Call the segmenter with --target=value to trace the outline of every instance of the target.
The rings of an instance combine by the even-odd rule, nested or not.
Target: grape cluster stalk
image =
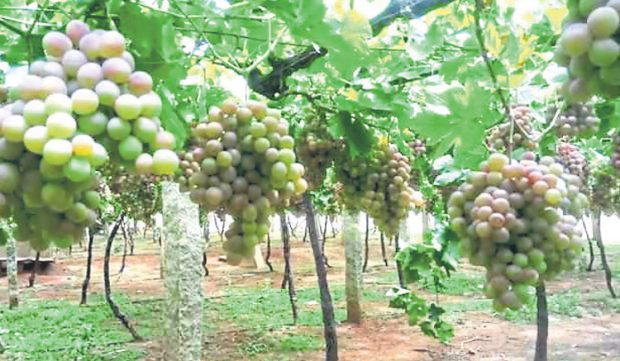
[[[561,272],[572,268],[581,251],[583,242],[578,224],[578,207],[583,207],[582,199],[586,196],[579,192],[579,178],[566,173],[565,168],[551,157],[543,157],[537,162],[533,153],[525,153],[521,161],[509,162],[509,157],[496,152],[482,163],[479,171],[472,172],[466,181],[450,197],[448,203],[448,213],[451,219],[451,226],[461,239],[462,251],[473,264],[486,267],[487,273],[485,294],[494,300],[494,307],[499,311],[509,308],[514,310],[531,301],[535,288],[540,281],[549,279]]]
[[[238,104],[230,99],[217,106],[210,107],[208,117],[193,127],[190,149],[179,154],[181,173],[177,178],[181,188],[190,192],[190,199],[208,212],[222,210],[233,217],[233,221],[225,233],[226,239],[224,247],[228,254],[228,263],[237,264],[253,253],[254,248],[266,235],[269,229],[269,218],[278,207],[287,207],[294,196],[303,194],[309,186],[304,177],[305,167],[297,161],[294,138],[288,134],[288,122],[282,118],[279,110],[268,108],[262,103],[251,101],[246,104]]]
[[[92,30],[83,22],[73,20],[67,24],[65,32],[51,31],[43,36],[42,43],[47,59],[34,61],[17,86],[8,90],[9,103],[0,109],[0,211],[3,217],[11,216],[16,225],[15,236],[19,241],[28,241],[35,250],[45,250],[52,243],[60,247],[68,247],[83,236],[84,229],[96,221],[100,198],[97,189],[99,180],[96,170],[109,160],[128,169],[159,174],[171,174],[175,171],[178,160],[172,149],[174,137],[160,128],[158,117],[162,106],[159,96],[152,91],[153,82],[149,74],[134,69],[134,58],[126,49],[125,37],[116,31]],[[153,157],[145,151],[154,151]]]

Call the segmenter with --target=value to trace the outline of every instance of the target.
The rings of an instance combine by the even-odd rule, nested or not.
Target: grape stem
[[[481,15],[483,8],[483,0],[476,0],[475,3],[476,7],[473,15],[475,20],[475,35],[478,43],[481,56],[484,61],[491,79],[497,95],[503,108],[505,117],[511,124],[510,128],[509,143],[507,149],[508,157],[512,159],[512,153],[514,129],[516,123],[511,115],[511,113],[509,101],[499,83],[496,75],[491,63],[491,59],[490,58],[484,42],[483,31],[481,21]],[[528,135],[525,131],[524,134]]]
[[[547,361],[547,351],[548,329],[548,313],[546,291],[544,282],[541,282],[539,286],[536,287],[537,307],[537,334],[534,361]]]

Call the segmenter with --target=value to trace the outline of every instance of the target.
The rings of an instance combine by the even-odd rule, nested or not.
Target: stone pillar
[[[164,283],[166,291],[165,328],[163,359],[167,361],[201,361],[201,348],[202,342],[201,321],[203,295],[202,290],[203,275],[202,270],[203,239],[198,214],[198,206],[191,202],[187,193],[181,193],[176,183],[164,182],[162,191],[163,197],[164,243]]]
[[[361,323],[362,313],[360,301],[362,295],[363,251],[363,243],[360,228],[360,214],[347,212],[344,216],[344,227],[343,234],[345,249],[345,286],[347,310],[347,321],[351,323]]]

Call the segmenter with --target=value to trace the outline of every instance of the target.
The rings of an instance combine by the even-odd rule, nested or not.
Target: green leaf
[[[267,0],[263,4],[287,24],[292,35],[312,42],[328,50],[327,59],[340,73],[344,78],[350,78],[355,70],[366,63],[368,56],[365,42],[361,43],[357,41],[351,42],[344,37],[337,23],[330,21],[326,14],[326,9],[323,1],[309,0]]]
[[[353,119],[350,112],[340,112],[330,119],[330,126],[329,131],[335,138],[344,137],[347,145],[347,149],[351,157],[355,157],[365,155],[370,151],[374,142],[373,136],[371,132],[363,123],[360,119]]]
[[[485,130],[497,121],[501,114],[491,110],[493,93],[470,82],[464,85],[456,84],[446,87],[426,87],[426,94],[427,101],[426,107],[417,114],[406,119],[399,119],[399,127],[404,128],[411,128],[418,134],[427,139],[429,143],[435,150],[433,157],[442,156],[452,149],[455,167],[474,168],[485,157],[487,152],[484,146]]]
[[[162,101],[162,107],[161,120],[163,128],[172,133],[175,136],[177,148],[183,147],[188,137],[188,126],[184,119],[181,118],[178,113],[174,110],[177,105],[174,96],[169,89],[162,85],[156,89]]]

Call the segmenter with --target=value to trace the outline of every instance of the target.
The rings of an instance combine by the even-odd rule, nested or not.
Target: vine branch
[[[499,84],[497,76],[491,62],[488,51],[486,48],[484,40],[481,18],[481,14],[483,10],[483,0],[475,0],[475,9],[474,13],[475,27],[475,35],[478,43],[481,56],[487,68],[488,72],[493,84],[493,86],[503,108],[505,117],[510,123],[510,137],[507,149],[509,158],[512,158],[512,151],[513,143],[512,139],[514,134],[515,121],[512,119],[511,114],[509,101],[500,85]],[[527,132],[523,132],[526,136],[527,136]]]

